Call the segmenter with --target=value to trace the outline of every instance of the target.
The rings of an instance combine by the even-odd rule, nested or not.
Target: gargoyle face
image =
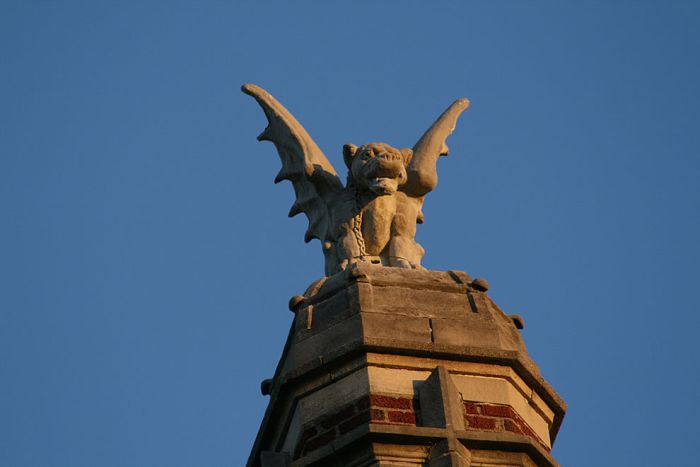
[[[394,194],[402,184],[406,183],[407,179],[406,167],[410,159],[410,150],[400,150],[383,143],[371,143],[358,147],[347,143],[343,148],[344,159],[349,170],[349,178],[360,191],[368,190],[379,196]]]

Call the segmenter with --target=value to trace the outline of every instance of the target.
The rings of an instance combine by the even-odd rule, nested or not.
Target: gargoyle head
[[[370,191],[379,196],[392,195],[407,181],[407,174],[406,169],[412,156],[412,149],[397,149],[383,143],[370,143],[359,147],[352,144],[346,144],[343,148],[344,160],[348,168],[348,184],[352,184],[361,191]]]

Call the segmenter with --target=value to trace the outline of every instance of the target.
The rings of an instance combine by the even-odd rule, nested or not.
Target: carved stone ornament
[[[395,148],[384,143],[371,143],[360,146],[346,144],[343,148],[343,158],[348,169],[347,182],[344,186],[327,158],[296,119],[269,93],[254,84],[244,84],[241,91],[251,96],[260,104],[270,124],[257,139],[273,142],[282,161],[282,168],[274,181],[291,180],[297,198],[289,212],[290,218],[302,212],[308,217],[309,225],[305,235],[305,243],[314,238],[321,240],[325,259],[325,274],[329,275],[344,270],[352,263],[364,262],[402,268],[423,269],[420,263],[425,251],[415,240],[416,224],[423,222],[422,206],[425,196],[437,186],[437,158],[449,153],[445,141],[452,132],[459,116],[470,105],[467,99],[456,100],[435,122],[412,148]]]

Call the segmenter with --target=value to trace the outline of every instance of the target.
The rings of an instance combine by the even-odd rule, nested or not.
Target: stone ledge
[[[438,428],[420,427],[401,425],[387,425],[369,424],[357,428],[351,432],[339,437],[332,442],[305,456],[292,462],[289,466],[296,467],[315,465],[322,465],[321,462],[331,456],[342,455],[343,451],[353,450],[365,443],[378,442],[430,446],[444,439],[444,430]],[[509,452],[518,452],[527,454],[539,467],[558,467],[558,464],[547,451],[534,441],[526,436],[508,433],[486,432],[473,432],[461,431],[456,433],[456,438],[460,440],[467,449],[491,449]]]
[[[399,285],[417,290],[430,290],[457,293],[465,293],[472,288],[470,284],[471,279],[469,275],[462,271],[440,271],[416,270],[373,265],[361,263],[354,263],[349,269],[329,277],[323,278],[311,284],[300,298],[294,301],[293,308],[316,303],[326,299],[351,284],[359,282],[380,286],[394,286]]]

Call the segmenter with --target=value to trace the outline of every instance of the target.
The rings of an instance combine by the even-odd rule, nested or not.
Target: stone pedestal
[[[557,466],[549,452],[567,408],[530,359],[519,335],[520,318],[508,316],[486,295],[486,284],[458,271],[441,272],[412,270],[356,264],[346,271],[313,284],[303,296],[294,297],[289,306],[296,315],[282,356],[273,379],[264,383],[262,391],[272,396],[248,462],[250,466],[491,466]]]

